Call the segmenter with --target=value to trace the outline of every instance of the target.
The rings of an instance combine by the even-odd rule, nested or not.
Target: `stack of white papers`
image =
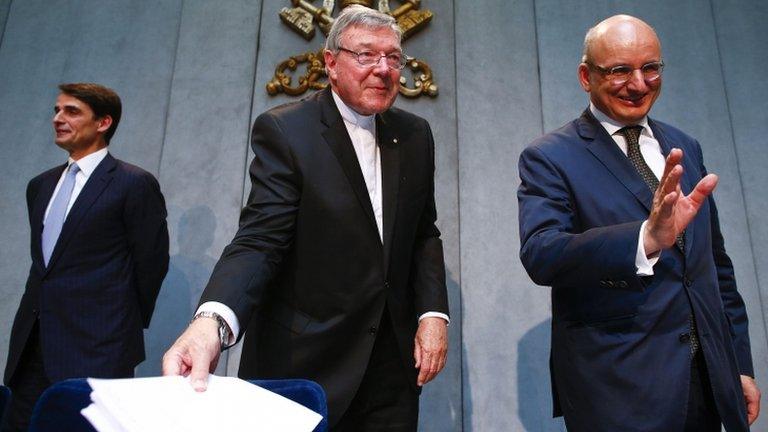
[[[321,420],[322,416],[293,401],[235,377],[222,377],[209,375],[207,391],[197,393],[191,386],[187,377],[163,377],[128,379],[98,379],[88,378],[88,382],[93,390],[91,397],[93,403],[80,412],[100,432],[195,431],[226,431],[230,432],[249,431],[311,432]]]

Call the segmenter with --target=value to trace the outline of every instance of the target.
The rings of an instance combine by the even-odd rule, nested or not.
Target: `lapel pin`
[[[397,138],[393,138],[393,141],[392,142],[396,144],[398,143],[398,142]]]

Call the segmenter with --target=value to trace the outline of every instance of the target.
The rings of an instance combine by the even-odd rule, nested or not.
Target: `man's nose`
[[[643,91],[647,89],[647,84],[644,75],[640,69],[636,69],[632,71],[632,72],[626,84],[630,89],[639,91]]]
[[[388,74],[390,70],[389,66],[388,66],[386,57],[383,56],[379,57],[379,58],[377,63],[373,65],[373,71],[376,75],[380,76],[384,75],[388,75]]]

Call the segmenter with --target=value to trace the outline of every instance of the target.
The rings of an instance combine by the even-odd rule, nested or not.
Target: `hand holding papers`
[[[99,432],[202,431],[224,430],[229,431],[269,431],[310,432],[322,420],[322,416],[293,401],[237,378],[210,375],[206,392],[196,392],[190,385],[187,378],[176,376],[147,378],[106,380],[89,378],[88,382],[93,390],[91,394],[92,404],[81,412]]]

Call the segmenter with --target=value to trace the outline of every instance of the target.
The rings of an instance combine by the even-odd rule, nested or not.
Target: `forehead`
[[[377,27],[373,28],[361,26],[350,26],[342,32],[341,36],[342,42],[350,48],[359,49],[364,48],[385,51],[400,50],[400,44],[396,34],[390,27]]]
[[[73,107],[78,108],[82,110],[90,110],[90,107],[86,103],[75,97],[64,93],[60,93],[57,97],[55,105],[58,108],[69,107]]]
[[[638,66],[645,63],[659,60],[661,55],[660,45],[658,39],[653,31],[647,28],[630,25],[624,25],[601,32],[596,39],[592,53],[593,59],[600,64],[606,65],[625,64]]]

